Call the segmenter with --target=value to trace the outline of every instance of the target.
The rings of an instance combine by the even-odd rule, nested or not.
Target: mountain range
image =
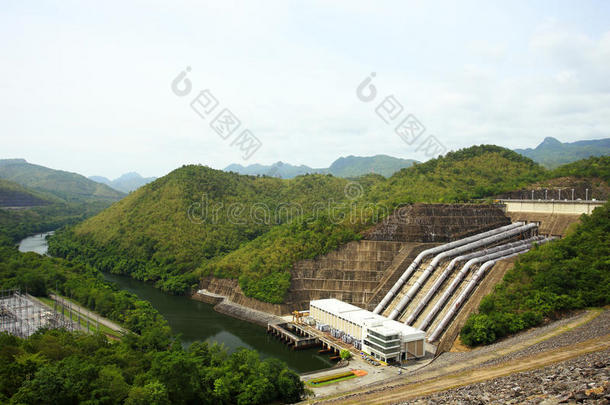
[[[264,175],[272,177],[287,178],[293,178],[300,175],[309,174],[331,174],[337,177],[357,177],[366,174],[374,173],[387,177],[404,168],[411,167],[417,160],[397,158],[386,155],[378,155],[367,157],[351,156],[341,157],[333,162],[328,168],[314,168],[304,165],[297,166],[279,161],[271,165],[252,164],[247,166],[243,166],[239,164],[232,164],[226,167],[224,171],[234,172],[247,175]]]
[[[126,193],[133,191],[144,185],[149,183],[157,179],[156,177],[150,177],[144,178],[139,174],[135,172],[129,172],[113,180],[107,178],[102,176],[90,176],[89,179],[99,183],[104,184],[116,190]]]
[[[552,137],[546,137],[536,148],[516,149],[514,151],[533,160],[549,169],[555,168],[561,165],[594,156],[606,156],[610,155],[610,138],[595,140],[586,140],[568,143],[563,143]]]

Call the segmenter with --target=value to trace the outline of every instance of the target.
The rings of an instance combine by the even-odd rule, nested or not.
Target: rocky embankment
[[[610,403],[610,349],[600,352],[592,353],[567,361],[556,364],[540,369],[515,374],[426,396],[406,403],[413,404],[513,404],[554,404],[569,403],[606,404]]]

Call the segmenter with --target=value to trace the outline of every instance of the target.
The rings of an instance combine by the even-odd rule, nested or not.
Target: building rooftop
[[[387,336],[394,334],[399,334],[408,340],[416,340],[425,338],[425,332],[394,320],[391,320],[381,315],[360,308],[351,304],[332,298],[328,299],[324,299],[311,301],[310,304],[354,323],[365,327]]]

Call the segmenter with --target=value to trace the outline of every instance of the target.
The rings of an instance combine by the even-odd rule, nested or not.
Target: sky
[[[549,135],[563,142],[610,137],[610,2],[606,1],[250,1],[41,1],[3,0],[0,4],[0,158],[20,158],[52,168],[114,178],[134,170],[145,176],[161,176],[185,164],[201,164],[220,169],[230,164],[272,163],[278,161],[325,168],[340,156],[381,154],[423,160],[442,152],[485,143],[514,148],[534,147]],[[402,138],[394,131],[405,120],[416,118],[417,130]],[[225,125],[228,110],[239,125]],[[372,87],[376,97],[365,102]],[[434,140],[436,148],[423,148]]]

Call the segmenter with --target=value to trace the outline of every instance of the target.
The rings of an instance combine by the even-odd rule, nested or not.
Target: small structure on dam
[[[424,343],[425,332],[374,313],[336,299],[323,299],[310,302],[310,315],[316,322],[318,328],[324,330],[326,324],[330,329],[331,335],[353,344],[364,352],[384,362],[398,362],[409,359],[423,357],[425,353]]]

